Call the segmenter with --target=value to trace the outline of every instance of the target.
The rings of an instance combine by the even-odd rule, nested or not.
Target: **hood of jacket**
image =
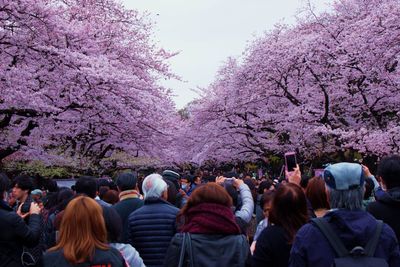
[[[352,211],[341,209],[336,209],[328,212],[324,217],[331,225],[334,229],[336,233],[339,233],[339,236],[348,249],[354,248],[356,246],[364,246],[369,240],[373,235],[374,231],[375,233],[377,223],[375,218],[367,212],[363,210]]]

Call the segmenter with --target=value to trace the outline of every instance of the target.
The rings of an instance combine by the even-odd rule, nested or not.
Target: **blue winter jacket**
[[[171,204],[161,199],[146,199],[143,206],[130,214],[128,219],[129,227],[129,242],[139,253],[143,260],[145,265],[149,267],[154,266],[163,266],[163,264],[167,249],[172,238],[176,232],[176,217],[179,210]]]
[[[331,266],[336,255],[325,237],[313,223],[308,223],[301,228],[297,233],[291,251],[289,263],[289,267],[304,267],[306,266],[321,267]],[[377,222],[375,218],[365,211],[361,210],[357,211],[339,210],[334,210],[327,213],[324,217],[329,223],[335,232],[340,238],[349,251],[357,245],[364,247],[372,237],[376,229]],[[400,255],[398,243],[395,235],[392,229],[386,224],[384,224],[377,248],[374,257],[384,258],[388,262],[390,267],[400,266]]]

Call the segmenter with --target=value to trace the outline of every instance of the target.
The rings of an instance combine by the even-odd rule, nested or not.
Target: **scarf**
[[[119,195],[120,202],[121,201],[126,199],[135,198],[140,198],[140,194],[135,190],[125,190],[127,191],[122,191]]]
[[[234,234],[239,234],[241,233],[240,229],[235,220],[234,215],[230,208],[219,204],[211,203],[203,203],[189,209],[186,215],[185,221],[186,221],[181,230],[183,232],[187,232],[195,234],[223,234],[227,235]]]

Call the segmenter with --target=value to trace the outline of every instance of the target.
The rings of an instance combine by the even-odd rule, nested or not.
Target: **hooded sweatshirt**
[[[373,202],[368,205],[367,210],[370,213],[377,219],[383,221],[393,228],[398,240],[400,240],[400,187],[394,188],[386,192],[386,194],[382,195],[378,198],[376,202]]]
[[[331,266],[336,257],[335,253],[326,238],[313,222],[304,225],[297,233],[290,254],[289,267],[296,267],[305,266],[322,267]],[[356,246],[360,246],[364,247],[373,236],[375,232],[377,225],[376,219],[367,212],[362,210],[352,211],[341,209],[330,211],[323,217],[329,224],[349,251]],[[393,230],[386,224],[384,224],[374,256],[374,257],[383,258],[388,262],[390,267],[400,266],[400,256],[399,247]]]

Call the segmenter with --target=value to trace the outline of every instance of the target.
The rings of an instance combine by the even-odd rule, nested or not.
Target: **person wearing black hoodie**
[[[382,159],[379,164],[378,169],[377,175],[381,178],[382,185],[386,192],[386,194],[382,194],[376,201],[369,204],[366,210],[371,214],[377,219],[383,221],[393,228],[398,240],[400,240],[400,156],[394,155]]]

